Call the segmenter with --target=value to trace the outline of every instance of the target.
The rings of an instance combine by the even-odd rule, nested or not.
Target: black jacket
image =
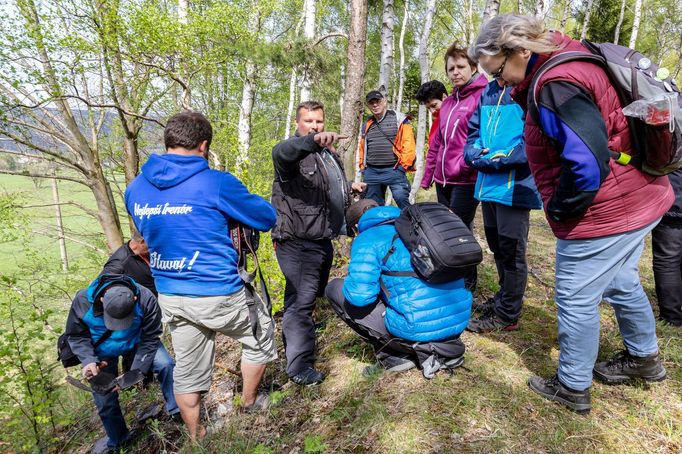
[[[327,149],[321,147],[314,142],[314,135],[296,136],[277,144],[273,149],[272,154],[275,172],[271,202],[277,211],[277,222],[272,232],[272,238],[276,241],[284,241],[295,238],[309,240],[331,239],[339,234],[338,228],[332,226],[332,213],[330,199],[330,173],[339,171],[342,178],[342,185],[343,208],[341,217],[350,203],[350,188],[343,172],[343,165],[336,155]],[[329,166],[338,166],[330,169]]]
[[[669,179],[675,195],[675,200],[671,208],[663,216],[661,223],[678,226],[682,226],[682,168],[672,173],[668,174]]]
[[[134,254],[127,242],[114,252],[109,258],[103,268],[102,274],[123,274],[131,277],[138,283],[151,290],[154,295],[158,296],[157,290],[148,263],[142,258]]]

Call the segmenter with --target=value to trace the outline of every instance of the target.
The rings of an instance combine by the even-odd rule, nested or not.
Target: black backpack
[[[68,341],[69,335],[68,333],[64,333],[59,336],[57,343],[57,352],[58,360],[61,361],[65,368],[76,366],[80,364],[80,360],[78,358],[72,351]],[[94,350],[112,335],[113,331],[107,329],[103,335],[93,345],[93,350]]]
[[[635,101],[650,98],[666,96],[670,104],[669,120],[666,124],[658,125],[649,124],[637,117],[626,116],[633,146],[640,154],[635,158],[626,155],[625,164],[630,163],[645,172],[655,176],[668,174],[682,167],[682,95],[671,76],[661,79],[657,78],[658,66],[636,50],[610,43],[593,43],[582,39],[582,43],[590,53],[576,51],[561,53],[549,59],[538,69],[530,85],[528,96],[528,110],[538,125],[537,81],[547,71],[563,63],[580,60],[595,62],[604,68],[624,107]],[[614,158],[621,162],[621,155],[626,153],[612,152]]]
[[[397,232],[392,241],[399,237],[410,252],[411,263],[414,271],[396,272],[382,272],[389,276],[415,276],[423,279],[430,283],[444,283],[463,278],[470,270],[482,262],[482,249],[469,229],[459,217],[442,204],[433,202],[415,203],[404,209],[399,217],[393,221]],[[383,259],[384,265],[395,249],[393,244]]]

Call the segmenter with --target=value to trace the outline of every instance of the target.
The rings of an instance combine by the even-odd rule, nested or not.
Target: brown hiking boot
[[[497,331],[513,331],[518,329],[518,322],[509,322],[502,319],[494,312],[490,312],[479,317],[471,319],[466,329],[469,331],[477,333],[485,333]]]
[[[666,377],[666,371],[661,362],[658,353],[642,357],[631,356],[627,350],[623,350],[615,355],[612,359],[606,362],[600,362],[595,365],[593,371],[594,378],[607,384],[619,384],[637,378],[650,382],[663,381]]]

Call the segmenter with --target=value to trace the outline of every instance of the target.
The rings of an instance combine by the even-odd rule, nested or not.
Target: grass
[[[324,301],[319,301],[316,319],[327,322],[318,337],[318,366],[329,376],[321,386],[301,389],[287,381],[280,339],[280,359],[268,368],[263,388],[272,396],[275,405],[266,413],[251,415],[229,413],[224,425],[200,447],[192,447],[170,425],[152,426],[133,452],[178,451],[188,453],[372,452],[393,453],[457,452],[470,453],[574,453],[682,453],[682,337],[679,329],[658,325],[659,344],[669,380],[656,384],[637,383],[621,386],[608,386],[597,383],[592,387],[593,411],[587,416],[577,415],[530,392],[525,381],[532,375],[552,375],[557,367],[556,310],[553,300],[554,238],[541,213],[532,212],[528,258],[531,271],[520,329],[516,332],[485,335],[462,334],[467,348],[465,365],[452,375],[440,373],[434,380],[425,380],[419,371],[363,377],[360,371],[375,360],[371,349],[335,317]],[[241,384],[227,369],[238,370],[239,347],[223,337],[219,342],[214,388],[206,397],[206,406],[211,415],[218,403],[232,402]],[[63,439],[72,438],[65,452],[85,452],[93,439],[103,435],[93,408],[79,396],[72,396],[75,411],[80,412],[73,425],[66,429]],[[611,356],[622,344],[611,308],[603,304],[600,360]],[[487,254],[480,269],[478,298],[490,297],[497,289],[496,274],[491,254]],[[28,200],[51,200],[49,186],[32,191],[30,180],[19,183],[3,176],[0,187],[24,190]],[[128,417],[145,404],[161,397],[157,387],[123,398]],[[649,243],[641,261],[642,285],[655,303]],[[0,250],[0,273],[12,266],[12,249]],[[64,184],[63,197],[79,197],[84,204],[90,196]],[[76,231],[82,216],[69,211],[68,227]],[[82,225],[83,232],[97,235],[98,227],[89,220]],[[45,251],[58,260],[57,245],[45,241]],[[36,221],[50,225],[50,210],[36,216]],[[64,389],[68,396],[80,391]],[[339,259],[336,263],[342,268],[347,262]],[[476,221],[481,236],[481,218]],[[68,307],[66,300],[58,307]]]

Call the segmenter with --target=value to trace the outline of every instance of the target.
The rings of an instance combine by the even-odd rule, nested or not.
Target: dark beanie
[[[364,213],[370,209],[378,206],[377,202],[372,199],[365,198],[358,201],[352,204],[346,211],[346,221],[347,229],[349,236],[354,236],[355,230],[360,219]]]

